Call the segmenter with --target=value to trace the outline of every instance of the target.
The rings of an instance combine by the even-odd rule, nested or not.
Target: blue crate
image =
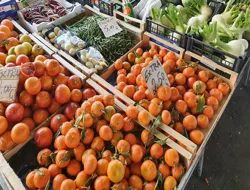
[[[4,1],[0,1],[0,21],[8,17],[10,17],[14,19],[17,19],[17,14],[18,8],[17,4],[15,0],[2,0]]]

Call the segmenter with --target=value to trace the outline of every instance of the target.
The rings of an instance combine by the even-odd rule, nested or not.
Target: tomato
[[[13,103],[11,104],[6,108],[5,113],[6,119],[9,121],[7,122],[11,122],[15,123],[19,122],[23,119],[24,115],[24,107],[19,103]]]
[[[68,86],[70,90],[76,89],[80,89],[82,86],[82,82],[81,78],[76,75],[73,75],[69,77],[68,82]]]
[[[64,73],[59,73],[59,74],[55,76],[54,80],[54,84],[56,87],[60,84],[64,84],[68,86],[70,86],[66,84],[68,84],[68,77],[63,74]]]
[[[51,104],[49,105],[48,110],[50,114],[54,113],[58,110],[59,110],[61,106],[62,105],[58,103],[55,99],[56,98],[53,98]]]
[[[45,148],[50,146],[52,142],[53,136],[53,134],[51,130],[47,127],[43,127],[39,129],[35,132],[34,139],[36,146],[40,148]]]
[[[83,92],[83,100],[86,100],[96,95],[96,93],[94,89],[90,88],[86,88]]]
[[[53,117],[50,122],[50,126],[53,132],[57,132],[60,127],[64,122],[68,121],[67,117],[65,115],[61,114],[57,114],[54,116]]]
[[[76,110],[80,107],[77,103],[71,102],[67,104],[64,110],[64,113],[69,120],[70,120],[74,117]]]

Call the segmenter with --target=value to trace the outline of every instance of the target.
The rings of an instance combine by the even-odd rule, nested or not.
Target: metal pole
[[[203,168],[204,157],[205,149],[203,149],[203,152],[201,154],[200,160],[199,160],[197,168],[198,177],[201,177]]]
[[[248,64],[248,69],[246,78],[244,86],[247,86],[249,80],[250,70],[250,64]]]

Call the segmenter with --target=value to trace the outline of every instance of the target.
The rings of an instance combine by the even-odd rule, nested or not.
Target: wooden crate
[[[94,81],[95,80],[90,79],[86,79],[86,84],[92,87],[97,93],[97,94],[101,94],[105,95],[106,94],[111,94],[108,92]],[[8,160],[14,156],[21,150],[24,145],[23,143],[23,145],[19,145],[15,147],[15,149],[10,151],[4,155],[4,157],[7,161]],[[117,110],[123,111],[125,112],[127,108],[127,106],[122,103],[122,102],[115,98],[115,105],[114,105]],[[13,171],[11,168],[9,169],[13,172],[12,176],[13,174],[15,181],[18,181],[18,186],[20,190],[24,188],[23,185],[18,177]],[[52,117],[52,116],[36,128],[36,130],[44,126],[49,126],[50,121]],[[35,132],[34,131],[28,140],[25,144],[29,142],[29,141],[33,139],[34,135]],[[185,163],[184,163],[186,168],[190,167],[187,165],[186,158],[182,156],[180,157],[183,158],[184,158]],[[63,107],[62,109],[58,110],[55,114],[60,113],[63,111]],[[34,155],[34,159],[36,159],[36,155]],[[5,159],[4,161],[6,162]],[[81,77],[80,75],[79,77]],[[134,122],[136,122],[135,120]],[[170,142],[169,144],[171,144]],[[0,157],[1,159],[1,155]]]
[[[114,10],[113,13],[113,15],[115,18],[123,21],[126,22],[126,20],[130,21],[127,23],[131,25],[131,26],[138,27],[140,30],[145,31],[146,23],[143,21],[139,19],[131,17],[117,10]]]
[[[0,154],[0,184],[3,190],[13,190],[11,189],[25,190],[25,189],[21,181],[10,166],[9,165],[2,154],[1,152]]]
[[[162,39],[147,32],[145,32],[143,36],[143,40],[141,41],[134,47],[128,52],[120,58],[122,61],[126,61],[127,59],[127,57],[130,52],[134,52],[137,48],[147,48],[156,43],[152,41],[152,40],[156,41],[164,45],[165,47],[160,46],[162,48],[164,48],[168,49],[170,52],[170,48],[171,48],[177,50],[176,56],[180,58],[182,58],[184,55],[184,49],[179,47],[174,44],[172,44]],[[121,99],[127,104],[135,104],[135,102],[129,98],[125,96],[118,90],[113,86],[106,81],[116,70],[113,63],[107,70],[107,71],[100,76],[96,75],[98,74],[94,74],[90,77],[97,82],[102,86],[108,89],[114,94],[116,95]],[[166,47],[170,47],[168,48],[166,48]]]
[[[79,61],[73,57],[63,50],[60,50],[55,47],[47,41],[37,33],[33,33],[34,36],[40,41],[44,44],[55,53],[57,53],[73,65],[78,69],[82,71],[87,77],[90,77],[94,73]],[[84,8],[85,11],[82,13],[76,16],[63,24],[62,26],[66,26],[77,22],[83,18],[83,17],[90,16],[99,15],[107,18],[111,16],[101,13],[95,9],[87,5],[85,5]],[[117,19],[117,22],[122,26],[129,30],[132,33],[136,35],[138,41],[140,41],[142,38],[143,31],[127,23]]]
[[[60,64],[66,68],[72,73],[77,75],[82,79],[83,83],[86,81],[87,77],[74,67],[61,57],[59,55],[55,54],[48,48],[43,44],[36,38],[31,34],[29,34],[29,35],[34,43],[35,43],[42,46],[46,54],[57,60]],[[10,150],[4,152],[3,154],[7,161],[10,157],[9,155],[11,155],[17,151],[27,143],[33,137],[35,130],[43,126],[45,126],[46,122],[50,117],[48,119],[32,131],[31,130],[31,134],[28,140],[21,144],[17,144]],[[51,116],[52,117],[54,114]]]
[[[186,52],[180,47],[176,48],[174,44],[170,44],[169,42],[164,41],[160,38],[153,35],[149,33],[145,32],[144,35],[143,40],[136,45],[130,52],[134,52],[137,48],[142,47],[144,48],[155,43],[149,39],[153,39],[179,52],[175,54],[180,58],[184,58],[186,60],[191,60],[191,58],[199,61],[207,66],[213,70],[211,71],[214,75],[219,77],[229,84],[232,90],[229,96],[223,99],[221,103],[219,108],[215,114],[213,119],[210,123],[209,128],[200,130],[204,133],[205,138],[204,142],[206,142],[206,139],[209,138],[225,108],[229,101],[234,91],[236,82],[238,75],[237,73],[223,67],[205,58],[196,55],[190,52]],[[159,127],[166,133],[173,137],[186,146],[188,151],[179,146],[177,146],[175,142],[171,141],[171,139],[168,140],[168,145],[173,148],[177,150],[181,155],[187,158],[187,165],[190,166],[192,161],[195,157],[196,153],[200,148],[198,149],[197,145],[185,137],[166,125],[163,124]],[[97,75],[94,74],[90,77],[102,86],[107,88],[114,94],[127,104],[136,105],[134,101],[126,96],[106,81]],[[106,79],[114,72],[116,72],[114,68],[110,67],[109,70],[104,77]],[[162,138],[164,133],[157,133],[157,138]],[[127,54],[120,58],[124,61],[128,60],[127,59]],[[199,69],[210,70],[200,65],[199,64]],[[227,78],[217,73],[226,73]],[[155,120],[155,117],[151,116],[151,120]],[[139,106],[136,106],[140,109],[144,109]],[[149,130],[150,126],[147,127]]]
[[[183,144],[188,148],[186,149],[185,149],[181,146],[169,138],[166,140],[166,137],[162,132],[158,131],[156,132],[155,136],[161,140],[165,140],[167,145],[172,148],[178,151],[179,154],[183,156],[186,164],[186,167],[189,167],[192,160],[197,149],[197,145],[182,135],[177,132],[173,129],[167,125],[161,124],[160,128],[169,135],[173,137]],[[105,79],[109,78],[113,72],[117,72],[113,64],[103,76],[102,74],[102,78],[96,74],[92,74],[91,78],[98,83],[103,87],[106,88],[118,97],[124,102],[128,105],[136,105],[136,102],[131,99],[118,90],[113,86],[106,81]],[[179,57],[182,58],[184,54],[184,49],[180,48],[175,45],[161,39],[151,34],[146,32],[145,34],[144,32],[143,40],[138,43],[130,52],[134,52],[137,48],[141,47],[142,48],[147,48],[153,44],[155,44],[152,40],[158,41],[162,44],[167,47],[174,48],[179,52],[175,54]],[[127,58],[128,53],[124,55],[121,59],[126,62]],[[151,119],[152,121],[156,119],[156,118],[151,115]],[[144,129],[150,130],[151,126],[148,126]],[[140,110],[144,110],[144,108],[137,106]]]
[[[24,34],[28,34],[28,32],[20,25],[14,20],[11,19],[12,22],[14,26],[14,30],[17,30],[19,33]]]
[[[130,52],[134,52],[137,48],[147,48],[153,44],[156,44],[152,40],[156,41],[165,46],[164,48],[169,49],[167,50],[173,49],[177,50],[178,53],[176,53],[177,56],[181,58],[183,57],[184,53],[185,50],[182,48],[174,44],[172,44],[150,33],[146,32],[143,35],[143,39],[133,48],[119,59],[123,59],[121,60],[125,61],[127,60],[127,56]],[[101,77],[105,80],[110,77],[111,74],[116,71],[116,70],[113,63],[107,70],[107,71],[102,74]],[[161,45],[160,47],[162,47]]]
[[[198,56],[195,54],[191,52],[187,51],[186,53],[185,51],[185,60],[188,60],[195,59],[199,61],[211,69],[208,69],[200,65],[197,67],[204,70],[209,70],[213,75],[221,78],[230,85],[231,90],[228,96],[223,98],[223,99],[220,103],[218,110],[215,113],[213,118],[210,122],[209,127],[205,129],[200,129],[203,133],[205,137],[203,142],[199,147],[192,162],[191,166],[186,172],[179,184],[177,189],[184,190],[186,185],[201,157],[205,149],[206,145],[216,126],[221,117],[225,110],[228,104],[231,99],[234,92],[236,88],[238,76],[238,73],[235,72],[221,66],[208,59]],[[227,74],[227,77],[226,77],[220,74],[223,73]]]
[[[14,184],[15,181],[15,186],[12,187],[19,187],[17,188],[13,188],[20,190],[25,189],[23,185],[18,177],[14,172],[10,166],[8,165],[6,161],[7,161],[14,156],[30,141],[34,138],[35,131],[42,127],[47,126],[49,126],[51,120],[53,116],[59,113],[62,113],[64,108],[65,107],[61,107],[57,112],[52,115],[45,121],[37,127],[32,131],[30,137],[24,143],[16,145],[13,149],[10,150],[5,152],[3,155],[0,152],[0,159],[4,161],[8,167],[8,170],[6,170],[6,173],[8,173],[12,172],[10,178],[12,178]],[[97,94],[101,94],[106,95],[104,94],[109,94],[108,92],[91,79],[88,79],[85,81],[87,85],[91,86],[97,93]],[[122,102],[117,99],[115,99],[115,108],[118,110],[122,111],[126,111],[126,107],[127,108]],[[78,75],[80,78],[84,78],[84,76],[82,73]],[[34,160],[36,160],[36,155],[34,155]],[[0,185],[1,183],[1,174],[0,176]],[[2,166],[2,161],[0,166],[1,168]],[[8,180],[10,181],[9,177]],[[73,73],[76,74],[78,73]]]

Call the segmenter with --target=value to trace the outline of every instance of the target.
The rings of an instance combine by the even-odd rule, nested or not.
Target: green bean
[[[121,32],[113,36],[106,38],[98,25],[98,21],[105,20],[106,18],[99,16],[93,16],[89,17],[86,17],[82,19],[76,23],[70,26],[67,26],[68,31],[69,30],[83,40],[86,41],[89,46],[92,46],[96,48],[106,59],[109,63],[112,63],[130,50],[137,43],[136,40],[135,35],[128,31],[128,30],[124,28],[123,27]]]

